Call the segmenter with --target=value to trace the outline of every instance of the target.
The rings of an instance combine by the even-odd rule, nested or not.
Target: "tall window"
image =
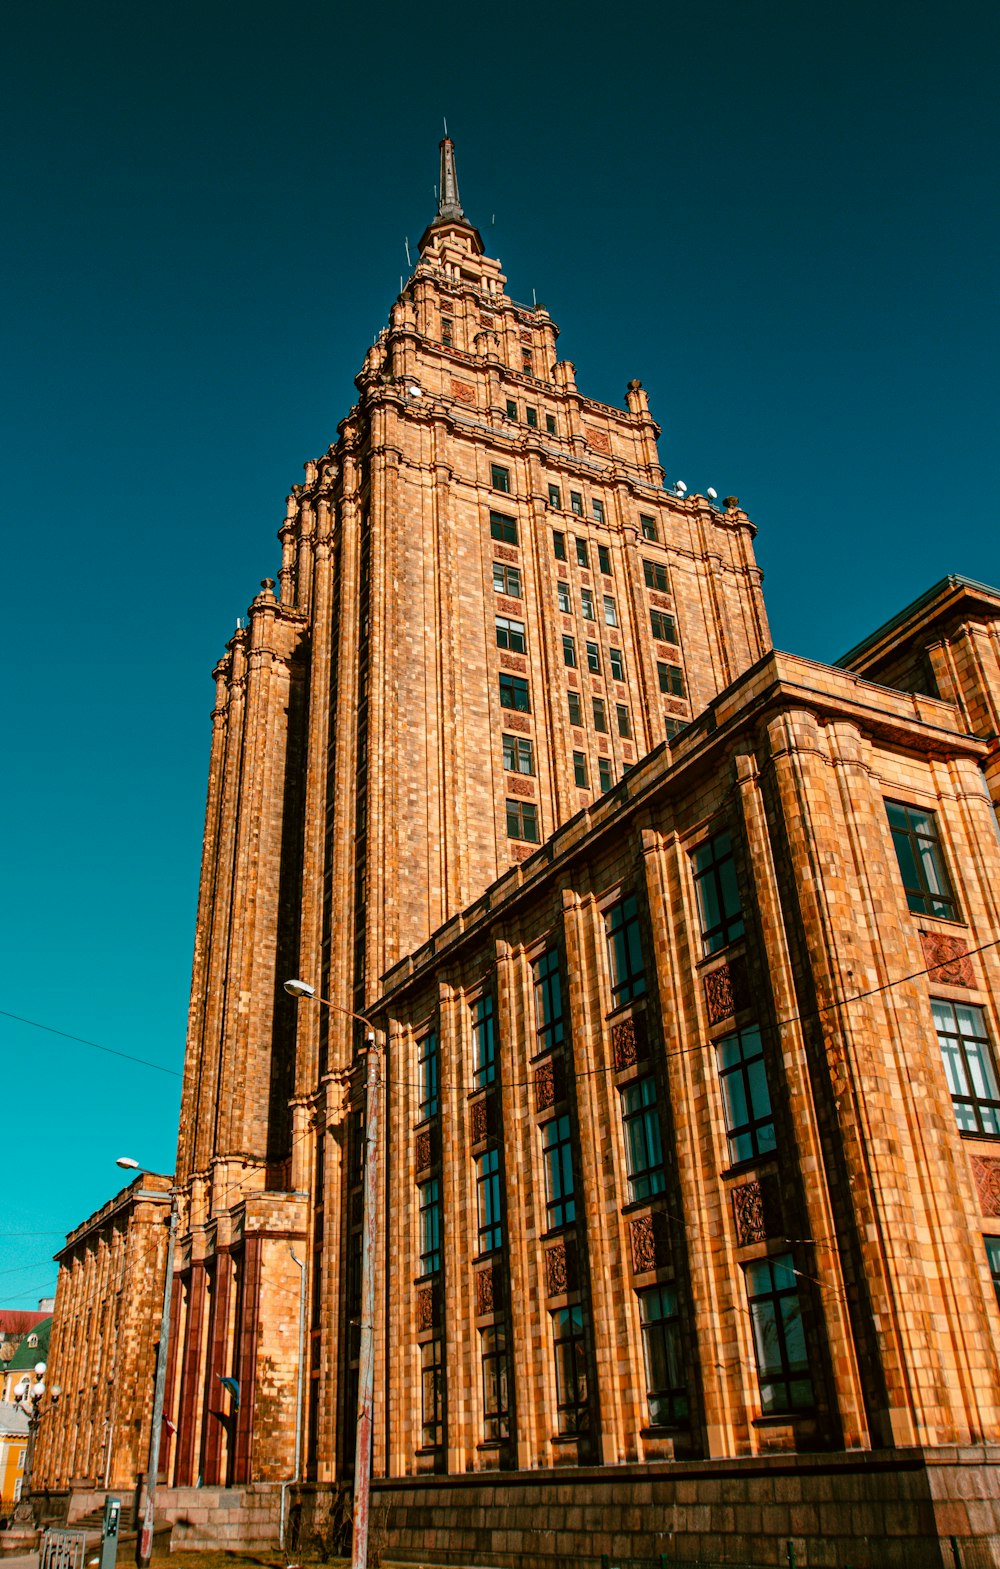
[[[621,704],[617,704],[616,709],[618,733],[620,737],[627,738],[631,738],[630,717],[627,705]]]
[[[537,429],[538,425],[538,417],[537,408],[530,406],[526,406],[525,415],[526,413],[526,422],[529,427]]]
[[[510,473],[508,468],[493,464],[491,468],[491,488],[508,494],[510,490]]]
[[[560,581],[557,584],[557,597],[558,607],[561,612],[567,613],[571,613],[572,609],[569,584],[564,582]]]
[[[1000,1236],[985,1236],[984,1241],[987,1254],[988,1264],[999,1304],[1000,1306]]]
[[[659,1426],[684,1424],[689,1420],[690,1408],[676,1292],[664,1286],[657,1286],[638,1293],[640,1312],[650,1422]]]
[[[419,1115],[422,1120],[437,1115],[439,1108],[439,1051],[437,1031],[431,1030],[419,1040],[417,1046],[419,1101]]]
[[[671,643],[676,643],[676,632],[673,617],[663,612],[654,609],[650,611],[651,632],[654,639]]]
[[[585,789],[589,788],[589,780],[586,755],[580,751],[573,751],[573,760],[575,784],[579,787]]]
[[[518,408],[515,400],[506,399],[506,412],[509,419],[516,420],[518,416]]]
[[[524,679],[502,671],[499,675],[499,693],[501,707],[523,712],[530,712],[530,703],[528,682]]]
[[[594,641],[586,640],[587,663],[588,669],[591,673],[600,673],[600,660],[598,644]]]
[[[754,1346],[763,1414],[768,1415],[807,1409],[813,1405],[813,1393],[797,1281],[792,1265],[792,1254],[786,1254],[745,1265],[747,1294],[752,1323]]]
[[[569,1115],[563,1114],[548,1121],[542,1128],[543,1159],[545,1174],[547,1230],[554,1230],[570,1223],[575,1219],[575,1193]]]
[[[595,620],[595,612],[593,595],[591,590],[584,588],[581,591],[581,604],[583,619],[592,621]]]
[[[504,733],[502,737],[503,751],[503,766],[506,771],[515,772],[527,775],[533,775],[535,771],[533,761],[533,745],[530,739]]]
[[[609,662],[612,678],[619,681],[624,681],[624,670],[622,652],[616,648],[609,648],[608,652],[609,656]]]
[[[691,858],[700,917],[704,953],[709,956],[745,933],[730,833],[722,832],[713,836],[694,851]]]
[[[663,662],[657,662],[657,669],[659,686],[661,693],[681,697],[685,695],[682,669],[678,666]]]
[[[605,624],[612,627],[618,627],[616,603],[612,595],[604,595],[603,600],[604,616]]]
[[[515,519],[491,510],[490,517],[490,532],[493,539],[509,544],[518,544],[517,524]]]
[[[570,725],[579,727],[583,725],[581,698],[579,692],[572,690],[567,693],[568,703],[568,713]]]
[[[491,993],[486,993],[472,1004],[473,1064],[474,1087],[481,1088],[494,1082],[496,1077],[496,1038],[494,1001]]]
[[[629,894],[605,912],[605,920],[614,1007],[619,1007],[644,994],[647,990],[642,952],[637,899],[634,894]]]
[[[443,1411],[443,1370],[442,1343],[440,1339],[433,1339],[421,1345],[421,1389],[422,1445],[426,1448],[440,1447],[442,1441]]]
[[[500,1440],[509,1436],[508,1366],[505,1324],[498,1322],[481,1330],[481,1343],[484,1419],[484,1437],[487,1442]]]
[[[640,515],[640,522],[643,538],[654,541],[658,539],[655,519],[651,516],[645,515]]]
[[[598,544],[599,569],[602,574],[607,576],[611,576],[611,568],[610,553],[608,547]]]
[[[521,577],[519,569],[494,560],[493,565],[493,583],[494,591],[509,597],[522,598]]]
[[[495,620],[496,642],[498,647],[519,653],[524,653],[526,649],[525,632],[524,622],[507,617],[497,616]]]
[[[538,1054],[550,1050],[560,1045],[564,1038],[564,1023],[560,965],[558,949],[547,949],[532,965],[537,1048]]]
[[[452,346],[453,340],[453,319],[442,317],[441,325],[442,327],[442,342],[444,346]]]
[[[418,1186],[419,1206],[420,1251],[421,1275],[426,1276],[438,1273],[441,1267],[441,1207],[439,1178],[434,1177]]]
[[[547,433],[553,435],[557,434],[557,426],[555,416],[551,414],[546,414],[546,429]]]
[[[586,1431],[589,1426],[585,1319],[582,1306],[577,1305],[558,1310],[552,1314],[555,1361],[558,1423],[558,1431],[562,1434],[572,1434]]]
[[[957,1122],[963,1132],[1000,1136],[1000,1092],[983,1010],[977,1006],[932,999],[931,1006]]]
[[[776,1137],[760,1033],[755,1025],[723,1037],[716,1043],[730,1155],[733,1164],[768,1154],[776,1148]]]
[[[595,521],[600,524],[604,524],[605,520],[605,514],[603,502],[600,499],[592,498],[592,513]]]
[[[561,495],[559,487],[553,484],[549,484],[548,489],[549,506],[557,510],[561,510]],[[561,555],[565,556],[565,547]]]
[[[577,664],[575,641],[574,637],[568,634],[564,634],[562,638],[564,664],[568,667],[575,668]]]
[[[655,1080],[651,1076],[625,1086],[621,1092],[621,1100],[630,1201],[644,1200],[664,1189],[665,1181],[660,1125],[656,1102]]]
[[[561,560],[566,560],[566,543],[565,534],[560,531],[553,530],[553,550],[555,558]],[[554,487],[550,487],[550,501],[554,490],[558,498],[558,490]],[[558,499],[552,504],[558,506]]]
[[[476,1161],[476,1174],[479,1255],[491,1253],[500,1249],[502,1244],[501,1194],[498,1149],[494,1147],[478,1157]]]
[[[507,836],[513,839],[533,843],[539,843],[539,835],[536,803],[514,799],[507,799],[505,804]]]
[[[886,809],[908,905],[911,912],[955,919],[957,914],[956,902],[951,888],[937,831],[935,815],[896,802],[886,801]]]
[[[594,726],[597,732],[606,734],[608,729],[607,722],[605,702],[603,698],[593,697],[592,703]]]
[[[599,771],[599,786],[601,793],[607,793],[613,786],[613,770],[611,760],[601,756],[598,761]]]
[[[584,514],[582,495],[574,491],[570,491],[571,510],[576,515],[582,517]],[[581,565],[586,565],[586,562],[582,562]]]
[[[664,593],[669,591],[669,583],[666,566],[661,563],[643,559],[644,580],[647,587]]]

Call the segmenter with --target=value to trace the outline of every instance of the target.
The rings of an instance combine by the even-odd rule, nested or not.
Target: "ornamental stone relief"
[[[982,1215],[991,1217],[1000,1216],[1000,1159],[974,1156],[970,1160]]]
[[[516,843],[513,847],[512,851],[514,860],[519,862],[524,861],[532,855],[537,847],[530,844],[520,843]]]
[[[493,554],[495,558],[508,562],[516,564],[519,559],[518,552],[511,548],[495,543],[493,547]]]
[[[431,1164],[432,1157],[431,1134],[429,1129],[425,1129],[418,1132],[415,1139],[415,1156],[416,1170],[420,1172],[428,1168]]]
[[[688,707],[685,701],[677,699],[669,699],[665,705],[668,711],[673,714],[686,716],[688,712]]]
[[[470,1135],[472,1143],[476,1144],[484,1141],[492,1130],[491,1103],[490,1099],[484,1098],[472,1103],[470,1110]]]
[[[507,729],[531,735],[532,730],[531,721],[520,714],[505,709],[503,723]]]
[[[607,454],[611,453],[611,445],[609,437],[605,432],[589,428],[585,428],[586,439],[590,447],[595,451]]]
[[[751,1004],[745,961],[740,957],[704,975],[703,982],[709,1023],[713,1025],[721,1022]]]
[[[499,657],[500,668],[522,674],[527,672],[527,663],[525,658],[517,655],[502,652]]]
[[[760,1182],[753,1181],[742,1184],[733,1189],[731,1196],[738,1244],[742,1246],[766,1240],[767,1230],[765,1215],[764,1198]]]
[[[515,775],[506,779],[506,788],[512,795],[530,798],[534,798],[535,792],[534,785],[531,780]]]
[[[970,988],[976,984],[967,944],[963,939],[947,934],[920,931],[920,936],[924,959],[931,980],[944,984]]]
[[[629,1224],[630,1245],[633,1273],[640,1274],[669,1265],[671,1261],[670,1240],[665,1216],[658,1212],[635,1218]]]
[[[418,1290],[416,1299],[418,1332],[428,1330],[435,1327],[437,1316],[436,1312],[435,1291],[433,1285]]]
[[[452,379],[450,383],[451,396],[458,401],[467,404],[476,404],[476,395],[474,386]]]
[[[576,1281],[575,1260],[572,1243],[562,1240],[545,1251],[546,1292],[549,1297],[562,1295],[575,1288]]]
[[[556,1100],[556,1074],[554,1061],[550,1059],[540,1064],[534,1073],[534,1080],[535,1109],[539,1112],[546,1110],[553,1106]]]
[[[658,593],[652,592],[648,595],[650,604],[655,607],[669,611],[672,607],[672,600],[670,596]]]
[[[647,1039],[644,1017],[633,1015],[612,1025],[611,1038],[614,1068],[617,1072],[634,1065],[647,1056]]]
[[[476,1306],[477,1314],[482,1315],[498,1311],[502,1305],[502,1283],[499,1271],[493,1265],[476,1273]]]

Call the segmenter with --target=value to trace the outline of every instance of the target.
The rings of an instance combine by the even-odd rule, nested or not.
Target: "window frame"
[[[676,626],[673,616],[666,612],[652,607],[649,612],[651,634],[655,640],[673,645],[677,645]]]
[[[682,698],[686,697],[682,668],[678,665],[664,661],[657,661],[657,673],[660,692],[666,695]]]
[[[491,462],[490,468],[491,474],[491,489],[503,494],[510,494],[510,470],[505,466]]]
[[[706,957],[718,952],[745,935],[746,931],[732,834],[726,827],[710,835],[690,851],[690,861],[700,924],[703,953]]]
[[[492,540],[514,546],[519,545],[518,526],[516,518],[491,509],[489,514],[490,520],[490,536]]]
[[[931,996],[930,1000],[936,1035],[957,1124],[961,1133],[980,1138],[1000,1138],[1000,1090],[995,1053],[988,1029],[985,1009],[979,1005]],[[975,1016],[979,1031],[961,1028],[959,1014]],[[943,1030],[940,1015],[947,1011],[950,1015],[950,1028]],[[979,1049],[970,1052],[970,1045]]]
[[[634,892],[627,892],[603,911],[608,954],[609,978],[614,1010],[631,1002],[647,993],[646,968],[643,947],[638,898]]]
[[[420,1278],[425,1279],[440,1274],[443,1250],[442,1242],[441,1181],[439,1176],[435,1175],[418,1184],[418,1206]]]
[[[656,1082],[654,1074],[650,1073],[618,1086],[625,1153],[626,1170],[630,1204],[643,1201],[665,1190],[666,1184],[662,1130],[659,1114]]]
[[[557,603],[558,609],[561,613],[572,614],[572,607],[571,592],[569,583],[561,580],[557,580]]]
[[[482,1258],[502,1250],[504,1237],[501,1177],[498,1146],[495,1144],[475,1157],[478,1257]]]
[[[791,1414],[810,1410],[816,1405],[798,1279],[791,1253],[764,1257],[743,1265],[762,1414],[766,1416]],[[793,1323],[802,1343],[802,1360],[795,1360],[789,1352],[789,1327]],[[769,1324],[773,1329],[773,1341],[776,1358],[768,1359],[767,1343]],[[775,1271],[780,1271],[789,1277],[790,1284],[777,1282]],[[757,1279],[766,1289],[756,1289]]]
[[[761,1030],[755,1022],[729,1031],[714,1040],[718,1073],[731,1165],[735,1166],[770,1157],[777,1152],[777,1136],[769,1080]],[[755,1050],[747,1051],[747,1045],[756,1046]]]
[[[614,786],[613,769],[611,759],[600,755],[598,759],[599,781],[599,790],[601,794],[608,793]]]
[[[557,1425],[559,1434],[568,1436],[589,1431],[588,1351],[586,1315],[582,1304],[576,1303],[555,1310],[551,1313],[556,1394]]]
[[[496,1008],[492,991],[486,991],[470,1003],[472,1042],[473,1085],[475,1090],[484,1089],[497,1081],[497,1051]]]
[[[494,592],[509,598],[523,599],[521,572],[520,568],[494,559],[492,563],[493,571],[493,584]]]
[[[437,1028],[433,1026],[417,1040],[418,1117],[420,1121],[427,1121],[437,1116],[440,1110],[440,1046]]]
[[[505,771],[531,777],[535,776],[532,738],[502,732],[503,765]],[[521,766],[526,759],[528,766]]]
[[[566,543],[566,537],[564,532],[559,530],[552,530],[553,546],[554,558],[558,560],[567,560]]]
[[[604,525],[606,520],[604,505],[602,500],[592,496],[591,503],[592,515],[593,521],[600,525]]]
[[[565,1022],[561,959],[558,947],[550,947],[532,961],[533,996],[535,1021],[536,1055],[551,1051],[563,1045],[565,1037]]]
[[[496,646],[501,649],[520,654],[526,654],[526,627],[524,622],[508,616],[495,615],[495,624]]]
[[[560,1231],[575,1223],[576,1214],[575,1166],[574,1162],[572,1132],[568,1112],[561,1112],[541,1125],[543,1171],[544,1175],[545,1235]]]
[[[589,790],[589,778],[586,753],[574,749],[573,756],[574,776],[576,787]]]
[[[658,1284],[637,1292],[642,1340],[647,1402],[650,1424],[655,1427],[684,1427],[690,1422],[690,1392],[682,1373],[687,1365],[683,1342],[683,1329],[677,1293],[673,1287]],[[666,1378],[656,1376],[662,1371],[667,1374]],[[654,1317],[651,1308],[658,1309]]]
[[[562,510],[561,505],[561,491],[559,486],[549,483],[548,486],[548,506],[557,510]]]
[[[585,516],[582,494],[572,490],[570,492],[570,509],[573,514],[581,518]]]
[[[509,1368],[505,1319],[497,1318],[494,1323],[480,1328],[484,1434],[485,1443],[495,1443],[510,1437]]]
[[[443,1441],[444,1375],[443,1337],[436,1335],[420,1344],[421,1376],[421,1448],[426,1449],[440,1449]]]
[[[599,543],[597,548],[598,550],[598,558],[599,570],[602,575],[612,577],[612,569],[611,565],[610,552],[608,547]]]
[[[669,593],[669,577],[665,563],[657,562],[643,556],[642,561],[645,586],[651,590],[664,593]]]
[[[540,844],[540,835],[537,802],[514,797],[505,799],[505,806],[507,838],[516,842]]]
[[[631,739],[632,735],[629,710],[627,704],[616,703],[617,728],[619,737],[625,739]]]
[[[610,647],[608,651],[610,672],[613,680],[625,681],[623,654],[621,650],[616,648]]]
[[[577,659],[575,639],[573,635],[566,633],[562,633],[563,663],[566,668],[577,668]]]
[[[958,904],[937,825],[937,813],[886,798],[885,807],[901,881],[910,912],[953,921],[959,921]],[[915,818],[930,824],[930,832],[921,833],[914,823]],[[912,886],[907,883],[908,872],[904,860],[904,855],[913,871],[915,880]],[[930,864],[934,877],[940,885],[939,889],[933,889],[927,870]],[[904,824],[893,823],[893,812],[905,814]]]
[[[582,701],[580,692],[571,688],[568,692],[568,704],[569,722],[572,728],[582,728],[584,723],[582,713]]]
[[[498,678],[501,708],[511,712],[531,713],[529,684],[525,678],[506,671],[500,671]],[[505,701],[505,693],[511,697],[513,701]]]
[[[582,617],[585,621],[596,622],[596,613],[594,601],[593,591],[586,587],[582,587],[580,592],[581,596],[581,611]]]
[[[592,696],[592,708],[595,732],[602,734],[609,734],[605,699],[599,696]]]
[[[640,514],[639,517],[641,533],[643,539],[653,542],[658,542],[658,533],[656,520],[653,516]]]

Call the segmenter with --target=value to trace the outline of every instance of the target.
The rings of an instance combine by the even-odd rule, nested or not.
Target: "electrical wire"
[[[155,1070],[178,1078],[182,1076],[181,1072],[158,1063],[81,1038],[43,1023],[0,1009],[1,1016],[105,1053]]]

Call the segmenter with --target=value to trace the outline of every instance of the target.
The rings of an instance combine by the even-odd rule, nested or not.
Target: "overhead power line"
[[[127,1053],[94,1042],[68,1033],[43,1023],[0,1009],[0,1015],[15,1021],[105,1053],[152,1069],[176,1077],[181,1077],[180,1072],[155,1062]]]

